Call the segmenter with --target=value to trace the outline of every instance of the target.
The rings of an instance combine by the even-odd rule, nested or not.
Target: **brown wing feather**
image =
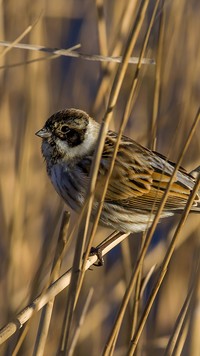
[[[120,145],[115,164],[106,195],[105,201],[126,207],[127,209],[134,210],[152,210],[153,205],[155,208],[159,205],[170,179],[169,169],[173,171],[174,166],[164,160],[164,156],[158,156],[147,149],[144,148],[135,142],[124,136],[122,138],[123,144]],[[179,172],[179,179],[177,176],[171,187],[165,207],[165,210],[169,210],[180,209],[184,207],[194,184],[194,182],[190,176],[181,169]],[[114,133],[110,132],[107,138],[102,158],[97,186],[97,190],[99,193],[99,198],[106,178],[106,174],[110,164],[110,157],[112,156],[114,144],[116,137]],[[162,163],[161,167],[167,166],[166,172],[162,172],[159,163]],[[183,183],[184,179],[184,173],[187,178],[189,185]],[[156,165],[156,159],[158,163],[158,168]],[[180,182],[180,177],[182,178]]]

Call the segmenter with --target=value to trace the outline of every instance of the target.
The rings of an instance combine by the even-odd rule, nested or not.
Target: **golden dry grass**
[[[62,203],[48,180],[40,150],[40,142],[34,134],[44,123],[48,116],[59,109],[66,107],[76,107],[86,110],[100,122],[105,113],[118,64],[108,64],[64,57],[48,60],[48,54],[19,49],[12,49],[0,57],[1,98],[0,141],[1,148],[0,155],[0,261],[1,266],[0,295],[0,321],[1,327],[14,318],[16,314],[39,294],[46,286],[52,266],[63,208]],[[155,145],[157,150],[176,161],[184,144],[199,106],[200,79],[200,66],[199,25],[200,7],[196,0],[164,1],[163,12],[160,3],[144,57],[155,58],[158,65],[142,65],[129,120],[124,132],[144,145]],[[79,51],[87,54],[122,55],[139,6],[140,1],[111,1],[67,0],[31,2],[23,0],[17,5],[12,0],[1,4],[0,39],[12,42],[31,25],[35,25],[21,42],[56,48],[67,48],[81,43]],[[184,302],[189,300],[189,308],[174,351],[168,347],[167,355],[179,355],[183,346],[182,355],[198,355],[200,347],[198,332],[200,326],[199,313],[199,288],[195,289],[191,297],[191,285],[197,285],[196,267],[199,257],[199,216],[191,215],[181,232],[169,269],[151,310],[137,348],[137,355],[159,355],[164,354],[169,338],[175,334],[175,324]],[[105,266],[86,273],[71,328],[71,337],[79,322],[87,299],[91,297],[73,355],[98,355],[102,353],[111,330],[138,255],[141,236],[134,236],[125,241],[107,256]],[[130,338],[145,305],[157,275],[157,267],[162,263],[166,249],[173,235],[177,220],[170,218],[158,226],[152,246],[144,261],[143,272],[138,279],[138,290],[143,276],[147,275],[152,266],[156,267],[138,305],[134,307],[134,294],[129,302],[113,355],[126,355],[130,346]],[[46,344],[44,355],[55,355],[59,346],[67,294],[66,289],[56,297]],[[137,65],[129,64],[115,108],[110,127],[118,130],[126,106]],[[33,355],[41,312],[37,312],[30,321],[28,329],[18,355]],[[190,170],[199,165],[200,144],[198,127],[181,165]],[[140,30],[133,55],[140,55],[145,34],[149,26],[155,2],[150,0],[143,25]],[[8,355],[15,349],[20,332],[2,344],[0,353]],[[72,265],[75,240],[73,240],[62,263],[61,274]],[[111,232],[99,227],[95,237],[94,246]],[[69,231],[77,223],[77,216],[72,213]],[[28,62],[46,56],[44,61]],[[92,286],[94,293],[87,297]]]

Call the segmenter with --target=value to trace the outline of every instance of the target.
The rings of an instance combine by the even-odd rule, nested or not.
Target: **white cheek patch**
[[[94,121],[88,123],[87,129],[84,140],[82,143],[77,146],[73,147],[69,147],[68,143],[65,141],[58,138],[57,137],[55,141],[58,148],[60,152],[64,153],[65,157],[64,158],[66,161],[70,159],[77,159],[78,157],[82,157],[86,155],[93,149],[94,149],[97,141],[100,126],[99,125],[99,124]]]
[[[55,141],[57,148],[58,146],[59,151],[64,152],[66,152],[68,155],[68,152],[70,149],[66,141],[62,140],[58,138],[56,138]]]

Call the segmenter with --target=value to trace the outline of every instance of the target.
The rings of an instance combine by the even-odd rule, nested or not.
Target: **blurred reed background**
[[[64,107],[75,107],[85,110],[101,122],[118,64],[93,62],[75,58],[59,57],[50,60],[48,54],[13,48],[9,53],[0,56],[0,149],[0,269],[1,273],[0,288],[0,326],[8,322],[25,306],[42,291],[50,273],[62,214],[64,206],[48,180],[40,150],[41,142],[34,134],[51,114]],[[158,61],[160,72],[158,79],[160,85],[157,115],[155,101],[156,65],[143,65],[140,74],[140,82],[125,133],[142,144],[152,147],[153,137],[157,150],[176,162],[199,105],[200,89],[200,47],[199,43],[200,23],[200,3],[196,0],[163,0],[163,12],[160,4],[145,55]],[[81,43],[79,51],[89,54],[122,55],[131,26],[135,20],[140,1],[126,0],[76,0],[38,1],[22,0],[18,3],[11,0],[0,3],[0,40],[13,41],[31,24],[39,20],[22,42],[56,48],[67,48]],[[74,320],[79,320],[89,289],[93,287],[94,291],[85,320],[73,355],[101,355],[137,257],[140,239],[138,235],[125,241],[105,258],[105,266],[87,272]],[[199,216],[191,214],[182,232],[168,272],[148,318],[137,349],[137,355],[163,355],[164,351],[188,291],[198,258],[199,238]],[[199,303],[199,290],[197,289],[190,307],[190,313],[184,328],[182,343],[182,355],[199,355],[200,342],[198,332],[200,326]],[[155,263],[158,268],[178,220],[170,218],[158,226],[149,252],[144,262],[144,276]],[[55,355],[58,348],[67,293],[65,289],[56,298],[44,355]],[[111,128],[118,130],[136,68],[134,64],[129,65],[115,109]],[[126,354],[130,340],[132,321],[131,306],[133,302],[133,297],[124,319],[114,354],[118,356]],[[28,332],[19,351],[18,355],[32,355],[40,316],[40,311],[31,319]],[[182,165],[190,171],[199,165],[200,144],[198,127]],[[150,1],[133,56],[139,55],[155,2]],[[18,339],[16,334],[1,346],[0,354],[11,355]],[[71,267],[74,248],[73,240],[62,264],[62,272]],[[154,280],[153,274],[140,303],[140,313],[144,306]],[[95,244],[107,236],[110,231],[99,227]],[[76,223],[77,217],[72,212],[70,228]],[[155,120],[156,132],[152,126]],[[32,62],[40,57],[44,59]]]

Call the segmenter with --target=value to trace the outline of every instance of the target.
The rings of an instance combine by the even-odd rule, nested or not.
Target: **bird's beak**
[[[41,129],[34,134],[42,138],[47,138],[51,137],[51,132],[49,132],[45,127]]]

